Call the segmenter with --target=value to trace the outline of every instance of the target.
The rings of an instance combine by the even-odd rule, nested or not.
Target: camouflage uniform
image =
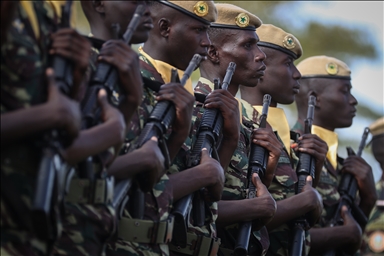
[[[9,29],[7,41],[2,45],[1,54],[1,114],[25,108],[42,103],[46,100],[45,70],[48,62],[48,53],[50,41],[50,33],[56,29],[57,17],[49,5],[43,1],[34,1],[33,6],[39,25],[39,38],[37,39],[26,11],[19,4],[12,25]],[[12,145],[1,151],[2,192],[1,197],[1,254],[10,255],[43,255],[47,249],[47,243],[37,239],[31,229],[23,225],[23,221],[15,215],[15,211],[20,213],[24,221],[31,222],[30,208],[33,200],[38,166],[41,156],[41,148],[36,145],[35,137]],[[3,182],[14,190],[7,196],[3,191]],[[8,200],[12,201],[21,208],[13,209]]]
[[[237,147],[233,155],[228,168],[225,173],[225,182],[222,196],[222,200],[242,200],[246,198],[246,189],[248,186],[248,156],[250,148],[250,139],[252,130],[258,127],[256,121],[258,117],[258,113],[251,107],[247,106],[247,102],[241,100],[241,105],[242,123],[240,127],[240,135]],[[250,240],[248,251],[249,255],[256,255],[261,253],[264,255],[268,249],[269,243],[268,234],[264,226],[260,231],[253,230]],[[220,254],[227,254],[234,249],[239,227],[238,224],[234,224],[218,230],[219,236],[222,243],[220,246]],[[213,91],[210,85],[199,82],[195,88],[196,92],[206,95]]]
[[[155,222],[165,222],[169,221],[173,198],[172,193],[172,189],[168,185],[169,179],[167,175],[163,175],[160,180],[151,191],[145,194],[145,203],[144,220],[147,220]],[[140,243],[122,240],[120,233],[119,238],[108,243],[107,251],[107,255],[169,255],[169,249],[167,243]],[[156,103],[155,96],[156,92],[144,85],[143,92],[143,100],[136,113],[133,117],[129,125],[129,131],[126,137],[127,146],[134,145],[142,130],[148,117]],[[162,84],[163,82],[160,76],[148,60],[144,56],[140,55],[141,72],[142,76],[158,82]],[[125,209],[123,215],[124,220],[132,219],[127,208]],[[122,231],[120,227],[119,232]],[[133,233],[138,231],[132,231]]]
[[[67,255],[105,255],[105,247],[107,241],[111,236],[116,227],[116,218],[114,209],[109,203],[95,203],[83,198],[74,198],[81,194],[85,196],[89,196],[89,187],[83,185],[89,180],[78,178],[79,167],[75,167],[76,171],[74,176],[71,181],[71,188],[65,204],[65,215],[63,219],[63,232],[61,238],[55,243],[54,254]],[[107,174],[105,169],[113,160],[115,151],[111,148],[94,157],[94,165],[95,182],[103,183]],[[97,68],[97,62],[98,50],[94,48],[92,50],[90,65],[87,72],[87,78]],[[95,186],[95,190],[99,188],[99,186]],[[82,201],[80,204],[78,199]]]
[[[269,188],[268,189],[271,194],[276,201],[284,200],[295,195],[296,185],[297,181],[298,181],[295,169],[298,161],[297,157],[292,149],[288,149],[284,147],[281,153],[276,170],[275,171],[275,175]],[[278,227],[273,230],[269,231],[270,247],[267,255],[289,255],[289,251],[291,246],[293,233],[292,228],[292,223],[286,223]],[[305,244],[306,256],[309,252],[310,248],[310,239],[309,232],[306,230],[305,235],[306,239]],[[280,142],[284,145],[282,141]]]
[[[384,209],[383,205],[384,199],[384,180],[379,180],[376,184],[377,198],[377,202],[381,201],[381,206],[376,205],[371,212],[369,220],[367,225],[365,231],[363,238],[363,246],[362,250],[366,252],[373,252],[373,250],[378,253],[383,253],[384,251],[383,249],[380,252],[380,248],[383,248],[384,241],[383,242],[384,230]],[[381,239],[379,238],[381,234]]]

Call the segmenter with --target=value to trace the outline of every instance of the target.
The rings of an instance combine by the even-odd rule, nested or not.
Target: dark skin
[[[293,102],[298,91],[299,85],[298,80],[302,76],[295,66],[293,57],[283,52],[270,48],[260,47],[266,53],[267,57],[265,61],[267,68],[264,75],[260,80],[259,85],[253,88],[249,87],[241,86],[242,98],[247,101],[252,105],[262,105],[264,94],[270,94],[272,98],[270,106],[275,108],[278,104],[289,104]],[[272,230],[287,222],[307,214],[309,225],[312,227],[321,215],[322,209],[322,200],[320,194],[311,186],[318,184],[318,178],[322,168],[328,148],[325,142],[321,140],[318,136],[312,135],[304,135],[299,138],[297,150],[300,152],[306,152],[315,157],[316,161],[316,180],[312,181],[311,177],[307,177],[307,182],[302,191],[298,194],[283,200],[277,201],[277,210],[275,216],[267,226],[268,230]]]
[[[224,29],[222,35],[217,37],[212,37],[212,43],[208,51],[208,61],[202,63],[200,68],[201,76],[211,81],[218,77],[222,80],[224,76],[229,63],[234,62],[237,64],[235,72],[228,87],[228,91],[216,90],[211,93],[208,97],[216,93],[222,93],[227,97],[233,99],[239,87],[239,84],[245,83],[249,86],[256,86],[265,69],[263,61],[265,57],[264,53],[257,47],[258,37],[254,31],[232,30]],[[260,229],[263,226],[272,218],[276,210],[276,204],[265,186],[261,181],[256,174],[252,177],[252,181],[256,187],[258,196],[252,199],[229,201],[223,200],[219,201],[219,216],[216,223],[221,226],[225,226],[242,221],[254,221],[254,228]],[[280,154],[279,144],[271,129],[255,129],[252,136],[253,143],[266,147],[270,152],[267,174],[263,180],[268,186],[271,180]],[[251,204],[249,200],[255,201]],[[230,161],[232,154],[228,158]]]
[[[152,16],[154,23],[154,27],[147,42],[143,45],[143,50],[153,58],[165,62],[174,67],[180,70],[185,70],[194,54],[206,55],[207,48],[210,42],[207,33],[208,26],[201,22],[178,11],[159,3],[156,7],[151,7]],[[194,167],[175,174],[169,175],[171,185],[173,189],[173,196],[175,201],[201,188],[206,188],[208,192],[207,200],[212,201],[216,201],[220,199],[224,181],[224,172],[220,163],[208,156],[207,152],[203,151],[200,164]],[[174,102],[176,107],[176,118],[172,126],[172,132],[167,142],[168,149],[172,158],[174,158],[190,132],[194,98],[186,89],[179,84],[175,83],[171,83],[162,86],[156,99],[159,100],[170,100]]]
[[[308,101],[309,94],[316,96],[314,124],[334,132],[335,128],[342,128],[351,126],[354,115],[355,117],[357,101],[351,93],[351,85],[350,80],[321,78],[313,78],[309,80],[307,78],[303,83],[304,90],[297,95],[299,102],[303,102]],[[323,252],[334,249],[341,249],[353,254],[359,247],[361,240],[361,227],[348,212],[341,215],[348,216],[348,222],[344,216],[344,222],[343,226],[310,229],[311,239],[311,254]],[[356,156],[350,156],[345,161],[341,171],[350,173],[356,178],[359,189],[359,193],[362,199],[359,206],[364,213],[368,216],[376,200],[376,196],[372,171],[370,167],[363,158]],[[305,106],[299,110],[299,117],[304,115],[303,111],[307,111]]]

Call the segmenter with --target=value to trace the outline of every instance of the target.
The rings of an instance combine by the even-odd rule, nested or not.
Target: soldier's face
[[[356,109],[357,101],[355,97],[351,94],[351,85],[350,80],[336,79],[323,78],[322,81],[323,82],[320,86],[324,87],[322,91],[317,97],[317,106],[315,114],[315,120],[319,119],[321,126],[329,130],[333,130],[337,128],[342,128],[351,126],[354,117],[356,113]]]
[[[261,79],[258,90],[262,90],[263,94],[270,94],[273,99],[276,103],[285,104],[290,104],[294,102],[295,96],[299,91],[299,84],[298,80],[302,77],[300,73],[294,64],[294,59],[289,55],[280,51],[264,47],[260,47],[265,52],[267,56],[265,62],[267,67],[264,75]]]
[[[169,28],[168,42],[169,44],[169,50],[171,57],[171,65],[179,69],[184,70],[186,69],[190,61],[195,54],[199,54],[203,56],[207,56],[207,50],[210,43],[207,32],[209,26],[199,21],[189,17],[184,14],[182,17],[172,24]]]
[[[135,11],[138,5],[144,5],[146,9],[143,15],[140,20],[139,24],[132,37],[131,43],[136,44],[145,42],[148,38],[150,30],[153,29],[153,23],[148,6],[148,1],[104,1],[105,11],[105,21],[106,25],[110,27],[112,24],[119,23],[121,30],[120,34],[124,34],[127,28],[129,23],[133,17]]]
[[[242,85],[249,87],[257,86],[261,77],[264,75],[265,66],[264,62],[265,56],[264,52],[256,45],[259,40],[257,35],[254,31],[240,30],[226,30],[226,34],[222,42],[214,43],[218,53],[220,69],[220,73],[224,76],[227,68],[230,62],[236,63],[236,69],[232,79],[232,84]]]

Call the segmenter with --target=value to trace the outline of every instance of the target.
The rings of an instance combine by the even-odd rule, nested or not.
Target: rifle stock
[[[349,173],[343,173],[339,186],[339,191],[341,198],[334,216],[331,221],[329,226],[331,227],[343,225],[343,220],[341,216],[341,209],[343,205],[347,206],[348,210],[352,212],[354,217],[361,227],[364,228],[368,221],[367,217],[365,215],[359,207],[359,206],[355,204],[356,195],[358,190],[357,180]],[[362,137],[358,150],[357,155],[361,156],[366,143],[367,138],[370,131],[369,128],[365,128]],[[333,256],[337,254],[337,249],[328,251],[323,255],[327,256]],[[347,147],[348,156],[356,155],[351,147]]]
[[[264,177],[267,165],[269,152],[263,147],[255,144],[251,144],[251,149],[249,157],[248,168],[248,190],[247,199],[251,199],[256,197],[256,188],[252,181],[252,177],[255,172],[262,178]],[[247,255],[248,251],[249,241],[251,235],[252,225],[252,221],[247,221],[240,224],[238,235],[234,251],[234,255],[238,256],[243,255]],[[269,105],[270,105],[271,97],[269,94],[265,94],[263,98],[263,103],[262,114],[260,118],[260,122],[259,127],[264,128],[266,127]]]
[[[62,198],[59,189],[62,185],[63,181],[58,179],[62,177],[59,173],[63,164],[59,151],[62,148],[69,146],[67,142],[65,131],[51,130],[45,134],[42,140],[43,149],[42,150],[42,158],[39,164],[33,202],[31,210],[32,226],[34,232],[39,239],[52,243],[59,235],[59,231],[57,228],[56,223],[60,217],[55,206],[61,203]],[[72,63],[64,57],[58,55],[54,55],[52,61],[52,66],[54,70],[55,78],[55,84],[64,95],[69,96],[73,89],[73,82]],[[64,28],[69,27],[70,15],[72,0],[67,0],[64,6],[62,6],[62,20],[59,28]]]
[[[192,146],[190,157],[187,159],[186,168],[188,169],[200,164],[201,158],[201,152],[203,148],[206,148],[210,156],[219,161],[217,150],[219,139],[223,125],[223,118],[219,109],[205,109],[201,122],[196,134],[196,140]],[[188,210],[192,202],[192,216],[195,225],[200,227],[204,225],[205,219],[205,203],[202,195],[202,191],[200,188],[199,190],[180,199],[176,203],[173,212],[172,212],[175,218],[175,222],[172,243],[177,246],[184,248],[186,247],[188,220]],[[223,89],[227,90],[229,84],[235,71],[236,65],[235,63],[231,62],[228,67],[222,84]],[[218,88],[219,79],[214,79],[215,88]]]

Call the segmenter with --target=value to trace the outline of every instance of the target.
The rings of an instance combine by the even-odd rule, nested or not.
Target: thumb
[[[206,160],[206,159],[210,157],[208,152],[207,148],[203,148],[201,152],[201,161],[200,161],[201,163]]]
[[[152,136],[150,140],[156,142],[158,142],[158,138],[156,136]]]
[[[310,185],[311,186],[312,186],[313,180],[311,176],[307,176],[306,180],[306,184]]]
[[[57,93],[59,89],[58,88],[55,83],[55,81],[54,70],[52,68],[48,68],[45,73],[46,75],[46,79],[48,87],[48,94],[50,98],[53,95],[51,94]]]
[[[341,216],[344,220],[349,217],[349,213],[348,209],[344,204],[341,209]]]
[[[262,182],[258,174],[257,173],[253,173],[252,176],[252,182],[255,186],[257,190],[257,195],[258,197],[265,193],[265,190],[266,188]]]
[[[107,98],[107,94],[105,89],[100,89],[98,92],[98,102],[102,109],[104,110],[109,107],[109,104]]]

